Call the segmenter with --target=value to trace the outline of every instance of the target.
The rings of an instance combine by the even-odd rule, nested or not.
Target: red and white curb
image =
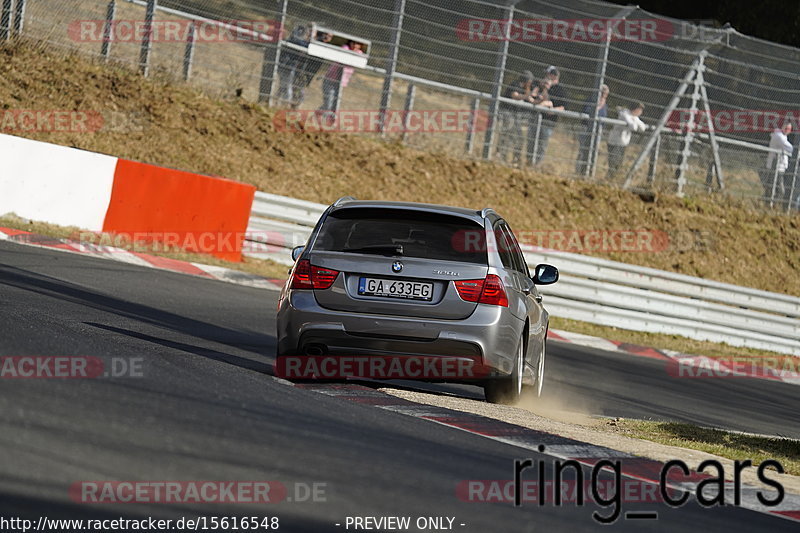
[[[563,460],[573,460],[590,468],[602,460],[620,461],[621,472],[624,477],[655,485],[659,484],[664,463],[608,448],[574,440],[554,434],[523,427],[478,415],[417,403],[390,395],[365,386],[353,384],[295,384],[296,387],[331,396],[344,400],[426,420],[510,445]],[[743,483],[740,490],[742,508],[800,522],[800,496],[786,493],[781,503],[772,507],[763,505],[757,498],[758,492],[771,500],[775,498],[775,494]],[[678,469],[671,469],[666,479],[666,488],[696,494],[700,482],[713,476],[693,471],[687,476]],[[725,481],[725,502],[733,502],[734,491],[733,481]],[[703,492],[705,497],[712,497],[714,493],[704,487]]]
[[[619,352],[638,357],[644,357],[664,361],[669,374],[675,377],[694,378],[733,378],[742,377],[772,380],[800,386],[800,358],[796,359],[796,365],[785,365],[781,368],[771,368],[755,365],[745,365],[732,359],[719,359],[682,353],[677,351],[658,349],[581,334],[558,330],[549,330],[548,339],[606,351]],[[775,359],[792,360],[790,356],[776,355]]]
[[[186,274],[258,288],[270,290],[280,290],[284,280],[274,280],[236,270],[217,266],[179,260],[137,252],[130,251],[120,248],[87,243],[66,239],[44,236],[25,231],[10,228],[0,227],[0,239],[20,244],[69,252],[118,261],[130,264]]]

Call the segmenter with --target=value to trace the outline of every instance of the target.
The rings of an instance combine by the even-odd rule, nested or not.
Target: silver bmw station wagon
[[[475,210],[429,204],[356,200],[347,196],[335,202],[322,215],[305,246],[293,249],[294,266],[280,296],[277,319],[277,365],[315,363],[316,372],[322,365],[361,361],[360,371],[347,376],[376,377],[369,370],[387,367],[371,364],[391,357],[401,372],[381,377],[443,381],[467,382],[483,386],[487,400],[494,403],[517,403],[523,394],[540,395],[544,379],[546,338],[549,317],[536,286],[556,283],[559,271],[551,265],[539,264],[531,274],[513,232],[504,219],[491,209]],[[449,373],[429,370],[439,368],[429,361],[457,361]],[[426,358],[415,369],[411,367],[412,358]]]

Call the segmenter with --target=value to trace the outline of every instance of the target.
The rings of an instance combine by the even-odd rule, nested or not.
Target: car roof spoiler
[[[344,203],[352,201],[356,201],[356,198],[355,198],[351,196],[343,196],[335,201],[332,205],[335,207],[337,207]]]

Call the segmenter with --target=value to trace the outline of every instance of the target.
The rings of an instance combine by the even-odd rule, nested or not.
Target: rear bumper
[[[411,355],[468,358],[479,362],[500,374],[510,374],[524,323],[510,314],[506,308],[479,304],[471,316],[458,320],[440,320],[382,315],[371,315],[331,310],[320,306],[311,291],[289,291],[287,297],[281,300],[277,320],[278,355],[302,355],[311,344],[324,348],[324,353],[332,355]]]

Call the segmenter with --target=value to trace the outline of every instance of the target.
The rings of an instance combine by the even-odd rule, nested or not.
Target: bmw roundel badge
[[[401,272],[403,268],[403,264],[399,261],[394,261],[391,266],[392,272],[397,273]]]

